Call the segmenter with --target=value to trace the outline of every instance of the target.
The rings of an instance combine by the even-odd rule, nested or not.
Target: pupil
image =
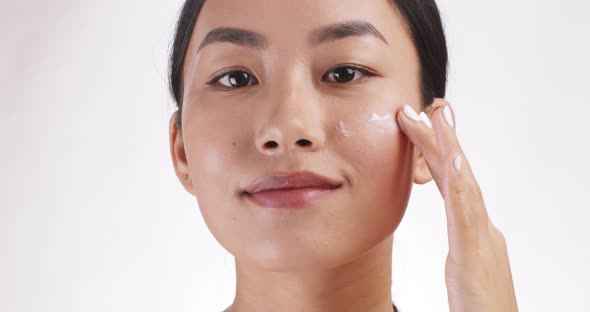
[[[342,67],[336,70],[335,69],[334,75],[336,79],[336,81],[340,82],[344,82],[351,81],[354,77],[354,70],[355,69]]]
[[[248,79],[248,74],[244,72],[231,72],[228,77],[228,79],[231,85],[235,87],[236,86],[242,86],[247,85]]]

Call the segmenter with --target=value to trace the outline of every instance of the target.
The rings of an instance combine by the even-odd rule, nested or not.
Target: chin
[[[266,240],[257,242],[255,247],[249,246],[242,249],[233,254],[239,262],[254,266],[264,270],[276,272],[288,272],[332,269],[344,265],[369,252],[382,242],[387,236],[383,237],[374,237],[373,239],[353,240],[340,240],[339,242],[323,241],[317,239],[304,242],[301,238],[297,237],[290,239],[290,241]]]

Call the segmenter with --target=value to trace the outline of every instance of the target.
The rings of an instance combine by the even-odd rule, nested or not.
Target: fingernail
[[[456,171],[460,171],[461,167],[461,155],[460,155],[456,157],[453,162],[454,164],[454,168],[455,166]]]
[[[422,111],[419,115],[423,122],[430,128],[432,128],[432,125],[430,120],[426,114]]]
[[[409,118],[415,121],[420,121],[421,119],[411,106],[407,105],[405,105],[403,109],[404,114]]]
[[[449,127],[453,128],[454,126],[453,118],[451,112],[450,108],[448,105],[444,107],[443,111],[443,115],[446,122],[449,126]]]

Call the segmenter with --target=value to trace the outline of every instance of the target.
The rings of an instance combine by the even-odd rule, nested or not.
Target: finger
[[[433,108],[431,112],[431,121],[442,158],[452,154],[461,152],[458,140],[456,134],[456,127],[454,114],[450,103],[444,99],[436,98],[431,106]]]
[[[422,113],[418,114],[410,105],[406,105],[398,111],[396,118],[400,127],[404,133],[417,148],[421,151],[432,174],[435,178],[441,175],[438,169],[439,165],[437,140],[430,120]]]
[[[461,232],[476,231],[481,227],[490,223],[481,192],[480,188],[471,169],[470,163],[466,157],[458,140],[455,129],[455,121],[451,105],[446,101],[442,99],[437,99],[431,119],[441,159],[441,171],[445,171],[446,182],[442,192],[446,207],[447,219],[449,226]]]

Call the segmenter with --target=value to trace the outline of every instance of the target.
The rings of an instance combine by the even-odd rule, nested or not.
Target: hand
[[[413,110],[407,111],[403,108],[398,111],[397,120],[402,130],[423,155],[429,170],[444,200],[447,220],[449,249],[445,269],[445,279],[451,312],[511,312],[518,311],[505,237],[490,221],[483,199],[481,191],[457,138],[454,125],[454,115],[448,102],[443,99],[436,99],[429,109],[430,120],[424,112],[419,115]],[[450,124],[445,120],[445,116],[449,118]]]

